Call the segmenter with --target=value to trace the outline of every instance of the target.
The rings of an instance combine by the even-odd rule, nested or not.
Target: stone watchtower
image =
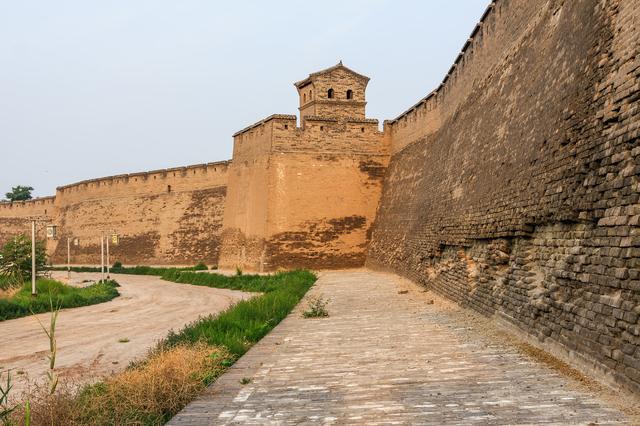
[[[295,84],[299,94],[300,126],[295,115],[274,114],[234,134],[234,148],[232,164],[229,169],[221,252],[219,264],[223,268],[239,267],[249,270],[267,271],[293,267],[324,268],[355,267],[364,265],[365,253],[381,190],[382,179],[388,160],[387,147],[378,128],[378,120],[365,118],[365,92],[369,78],[350,70],[341,63],[313,74]]]
[[[353,71],[343,65],[341,60],[337,65],[311,74],[305,79],[295,83],[299,96],[299,110],[303,127],[306,116],[329,117],[343,120],[348,119],[365,119],[365,92],[369,78]]]

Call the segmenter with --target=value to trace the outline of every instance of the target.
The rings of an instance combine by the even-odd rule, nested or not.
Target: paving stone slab
[[[305,319],[301,314],[306,306],[304,301],[289,316],[214,383],[197,399],[171,420],[170,425],[191,425],[390,424],[470,425],[475,424],[506,425],[547,424],[616,424],[629,423],[624,414],[591,395],[570,385],[569,379],[521,354],[515,348],[480,335],[461,325],[455,315],[412,294],[399,294],[399,279],[388,274],[360,270],[323,273],[308,296],[322,294],[329,299],[329,318]],[[247,384],[241,384],[243,377],[252,380]]]

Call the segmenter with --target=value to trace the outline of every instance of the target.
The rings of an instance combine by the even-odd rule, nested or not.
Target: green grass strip
[[[173,271],[179,272],[184,271],[192,271],[207,270],[206,265],[201,264],[191,267],[158,267],[144,266],[122,267],[111,267],[109,270],[110,273],[119,274],[148,275],[155,275],[160,276],[168,272]],[[82,273],[97,273],[101,272],[101,268],[92,266],[75,266],[70,268],[70,271]],[[46,269],[54,271],[67,271],[67,267],[56,266],[58,267],[50,267]]]
[[[316,276],[308,271],[298,270],[266,276],[246,275],[230,277],[216,274],[207,274],[188,272],[165,274],[163,278],[171,281],[205,286],[264,293],[249,300],[239,302],[217,316],[211,315],[197,320],[177,332],[173,331],[159,344],[159,348],[169,348],[181,343],[193,343],[204,341],[212,345],[221,345],[227,348],[237,359],[286,317],[316,281]]]
[[[111,300],[120,294],[117,290],[118,284],[114,281],[107,281],[98,283],[82,288],[70,286],[54,280],[46,279],[38,279],[36,283],[37,297],[31,297],[31,283],[27,282],[17,293],[9,298],[0,298],[0,321],[27,316],[33,313],[50,312],[50,296],[55,306],[59,304],[61,308],[69,308],[85,306],[101,303]]]

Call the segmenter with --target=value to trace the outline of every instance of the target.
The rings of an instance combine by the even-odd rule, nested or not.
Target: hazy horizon
[[[7,61],[0,70],[0,138],[4,159],[0,173],[0,198],[15,185],[34,186],[34,196],[55,195],[55,187],[93,178],[231,159],[233,133],[273,113],[298,114],[294,82],[342,60],[346,66],[371,78],[367,92],[367,116],[381,121],[395,117],[439,85],[490,1],[421,1],[353,0],[348,2],[326,1],[320,11],[310,5],[289,1],[273,3],[246,1],[220,8],[214,3],[198,0],[177,3],[166,0],[153,1],[88,3],[77,0],[52,2],[28,1],[5,4],[0,15],[0,53]]]

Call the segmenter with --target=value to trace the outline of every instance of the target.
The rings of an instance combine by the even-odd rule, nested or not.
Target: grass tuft
[[[303,312],[303,317],[308,318],[317,318],[328,317],[329,315],[327,308],[329,301],[328,299],[325,299],[321,296],[316,296],[309,299],[308,305],[308,309]]]

